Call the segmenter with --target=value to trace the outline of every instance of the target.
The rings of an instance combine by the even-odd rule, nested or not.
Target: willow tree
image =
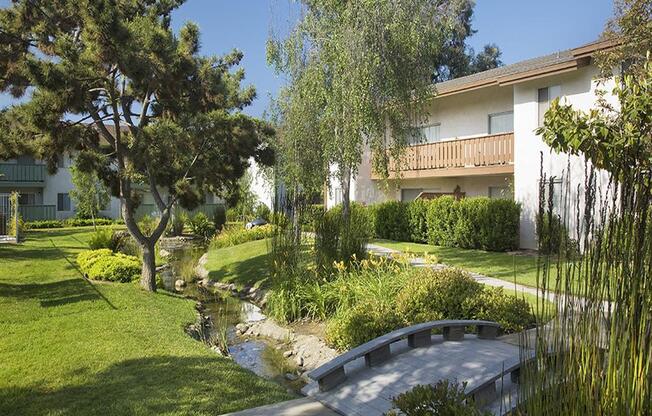
[[[277,69],[289,75],[289,84],[285,94],[287,112],[283,113],[283,140],[296,149],[313,148],[310,158],[317,154],[322,158],[312,171],[298,152],[294,171],[305,172],[323,182],[328,179],[329,167],[333,167],[334,178],[341,184],[343,196],[343,218],[346,224],[349,218],[351,178],[356,174],[366,147],[374,153],[374,170],[388,177],[390,156],[398,157],[426,113],[424,103],[433,93],[431,81],[445,42],[460,19],[459,15],[468,2],[461,0],[436,1],[432,0],[356,0],[352,1],[326,0],[320,1],[304,0],[302,17],[284,39],[272,38],[268,45],[268,56]]]
[[[235,69],[243,55],[235,51],[223,57],[199,55],[199,30],[193,23],[186,24],[177,35],[170,27],[170,15],[183,0],[97,0],[91,1],[55,0],[18,0],[0,11],[0,89],[23,99],[2,114],[0,123],[4,128],[1,148],[16,152],[28,150],[48,163],[49,170],[56,170],[57,155],[65,151],[78,151],[77,164],[80,169],[95,172],[123,202],[123,216],[128,230],[143,250],[142,288],[155,291],[154,246],[166,228],[173,206],[177,203],[186,208],[196,207],[207,192],[218,192],[232,185],[246,171],[250,157],[269,164],[271,156],[264,141],[272,133],[265,124],[240,113],[255,97],[254,88],[241,88],[244,71]],[[151,193],[162,216],[151,234],[143,233],[134,216],[142,188]]]

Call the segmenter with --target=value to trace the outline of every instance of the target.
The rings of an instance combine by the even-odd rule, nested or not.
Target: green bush
[[[374,219],[375,235],[379,238],[403,241],[409,241],[411,236],[410,224],[409,217],[408,204],[398,201],[389,201],[384,203],[376,204],[372,209]]]
[[[226,227],[223,231],[214,237],[211,243],[211,247],[218,248],[222,248],[236,245],[251,241],[259,240],[272,237],[275,231],[275,226],[271,224],[266,224],[268,225],[259,226],[248,230],[241,226]]]
[[[212,218],[215,229],[216,232],[220,232],[224,227],[227,221],[226,211],[224,205],[218,205],[213,212],[213,218]]]
[[[340,261],[350,262],[355,259],[363,259],[366,255],[366,245],[373,234],[371,227],[373,223],[369,210],[357,203],[351,203],[348,228],[342,217],[342,206],[338,205],[325,213],[317,223],[315,233],[315,250],[317,254],[316,262],[319,269],[330,270],[333,262]]]
[[[64,228],[64,223],[60,220],[38,220],[36,221],[31,221],[26,223],[25,225],[27,229],[43,229]]]
[[[114,220],[106,218],[95,218],[94,222],[93,219],[81,218],[69,218],[64,221],[64,225],[68,227],[72,227],[93,226],[93,225],[100,226],[111,225],[117,223]]]
[[[454,235],[455,225],[457,221],[458,211],[455,199],[451,196],[443,196],[436,199],[432,200],[428,208],[427,214],[428,242],[430,244],[444,246],[454,246],[455,242]]]
[[[419,385],[408,391],[400,394],[392,399],[395,410],[389,411],[388,416],[398,416],[399,414],[407,416],[489,416],[491,413],[478,410],[474,403],[467,400],[465,392],[465,384],[460,385],[457,381],[441,380],[433,385]]]
[[[193,234],[196,236],[200,237],[207,242],[215,233],[215,227],[210,221],[206,215],[202,212],[199,212],[189,220],[189,225]]]
[[[82,271],[89,279],[110,281],[117,282],[126,282],[138,279],[141,269],[141,263],[138,258],[118,253],[114,253],[108,249],[101,249],[99,250],[91,250],[80,253],[77,258],[77,263]]]
[[[149,236],[152,234],[157,225],[158,221],[157,219],[147,214],[142,216],[138,222],[138,226],[140,230],[144,235]]]
[[[418,199],[408,203],[407,206],[408,224],[410,235],[410,241],[421,243],[428,243],[428,232],[427,215],[429,206],[431,201],[422,199]]]
[[[173,216],[168,225],[168,228],[166,234],[172,236],[178,236],[182,235],[185,227],[185,225],[188,220],[187,214],[183,211],[179,210],[176,210]]]
[[[306,207],[301,214],[301,219],[300,219],[303,231],[307,231],[314,232],[316,228],[316,224],[321,218],[325,214],[325,209],[323,204],[313,204]]]
[[[473,315],[473,311],[468,302],[479,295],[483,287],[465,272],[461,270],[449,268],[441,270],[424,269],[415,271],[397,295],[397,309],[408,325],[438,319],[470,319]]]
[[[265,220],[269,222],[270,220],[271,215],[271,211],[269,207],[265,204],[263,203],[259,203],[256,207],[254,211],[254,215],[256,218],[260,218]]]
[[[549,215],[545,213],[542,218],[538,213],[536,217],[536,232],[539,243],[539,252],[546,255],[553,254],[561,254],[571,259],[579,253],[579,246],[576,240],[571,238],[567,228],[562,222],[559,215],[553,214]]]
[[[114,234],[113,230],[109,229],[97,229],[91,236],[88,244],[91,250],[96,250],[106,248],[113,250],[113,238]]]
[[[531,326],[536,322],[530,306],[527,301],[516,296],[505,294],[502,287],[485,287],[479,296],[472,300],[473,318],[481,320],[489,320],[497,322],[502,326],[503,331],[510,333],[521,331]]]
[[[384,334],[402,326],[402,318],[397,314],[393,304],[372,299],[366,299],[351,308],[345,308],[339,309],[337,314],[328,322],[326,330],[326,342],[335,348],[341,350],[346,350],[361,344]]]
[[[470,248],[494,251],[502,251],[519,248],[519,229],[520,205],[514,201],[503,199],[491,199],[483,197],[473,198],[468,198],[457,201],[453,197],[445,196],[432,201],[429,205],[427,214],[428,242],[431,244],[451,247]]]

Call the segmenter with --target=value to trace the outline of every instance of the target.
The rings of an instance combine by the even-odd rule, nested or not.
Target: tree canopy
[[[189,22],[176,34],[170,27],[171,14],[184,0],[18,0],[0,11],[0,90],[24,99],[1,114],[0,124],[3,128],[2,149],[9,155],[28,151],[47,162],[51,171],[55,170],[57,155],[68,150],[77,151],[78,167],[85,171],[94,170],[123,202],[123,215],[129,231],[144,250],[142,286],[155,291],[153,246],[165,229],[173,205],[177,203],[187,208],[195,207],[207,192],[219,192],[234,185],[247,168],[251,157],[262,163],[271,163],[271,152],[265,141],[274,133],[265,123],[244,115],[241,110],[252,102],[256,94],[253,87],[241,87],[245,71],[237,68],[243,54],[236,50],[222,57],[200,55],[199,27]],[[161,214],[160,221],[150,236],[143,234],[133,216],[143,189],[151,193]]]

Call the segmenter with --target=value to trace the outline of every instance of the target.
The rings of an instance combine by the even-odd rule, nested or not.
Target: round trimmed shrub
[[[109,249],[100,249],[98,250],[90,250],[80,253],[77,258],[77,263],[82,271],[89,279],[98,280],[103,280],[117,282],[126,282],[134,280],[139,277],[141,269],[141,263],[138,258],[120,253],[114,253]]]
[[[479,296],[472,300],[475,319],[495,321],[501,324],[503,331],[508,333],[521,331],[534,325],[535,319],[530,306],[526,300],[504,293],[503,287],[485,287],[479,295]]]
[[[326,330],[326,340],[327,344],[339,350],[347,350],[384,334],[402,326],[402,319],[397,313],[392,304],[375,301],[371,299],[356,304],[353,308],[347,309],[340,309],[336,315],[328,322]]]

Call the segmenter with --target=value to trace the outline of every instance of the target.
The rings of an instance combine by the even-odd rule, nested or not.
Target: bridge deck
[[[406,339],[391,345],[392,358],[384,363],[374,367],[365,367],[364,358],[358,358],[345,366],[347,379],[330,391],[320,392],[317,382],[310,383],[304,388],[303,393],[330,408],[344,415],[381,415],[392,408],[391,398],[420,384],[432,384],[442,379],[456,380],[460,382],[467,382],[467,391],[485,383],[503,370],[519,362],[519,347],[499,340],[488,340],[480,339],[473,335],[466,335],[464,340],[443,342],[442,335],[432,335],[432,346],[421,348],[409,348]],[[509,401],[515,402],[513,395],[515,388],[508,375],[503,378],[499,378],[496,383],[497,397],[484,407],[496,414],[502,414],[505,405],[509,405]]]

